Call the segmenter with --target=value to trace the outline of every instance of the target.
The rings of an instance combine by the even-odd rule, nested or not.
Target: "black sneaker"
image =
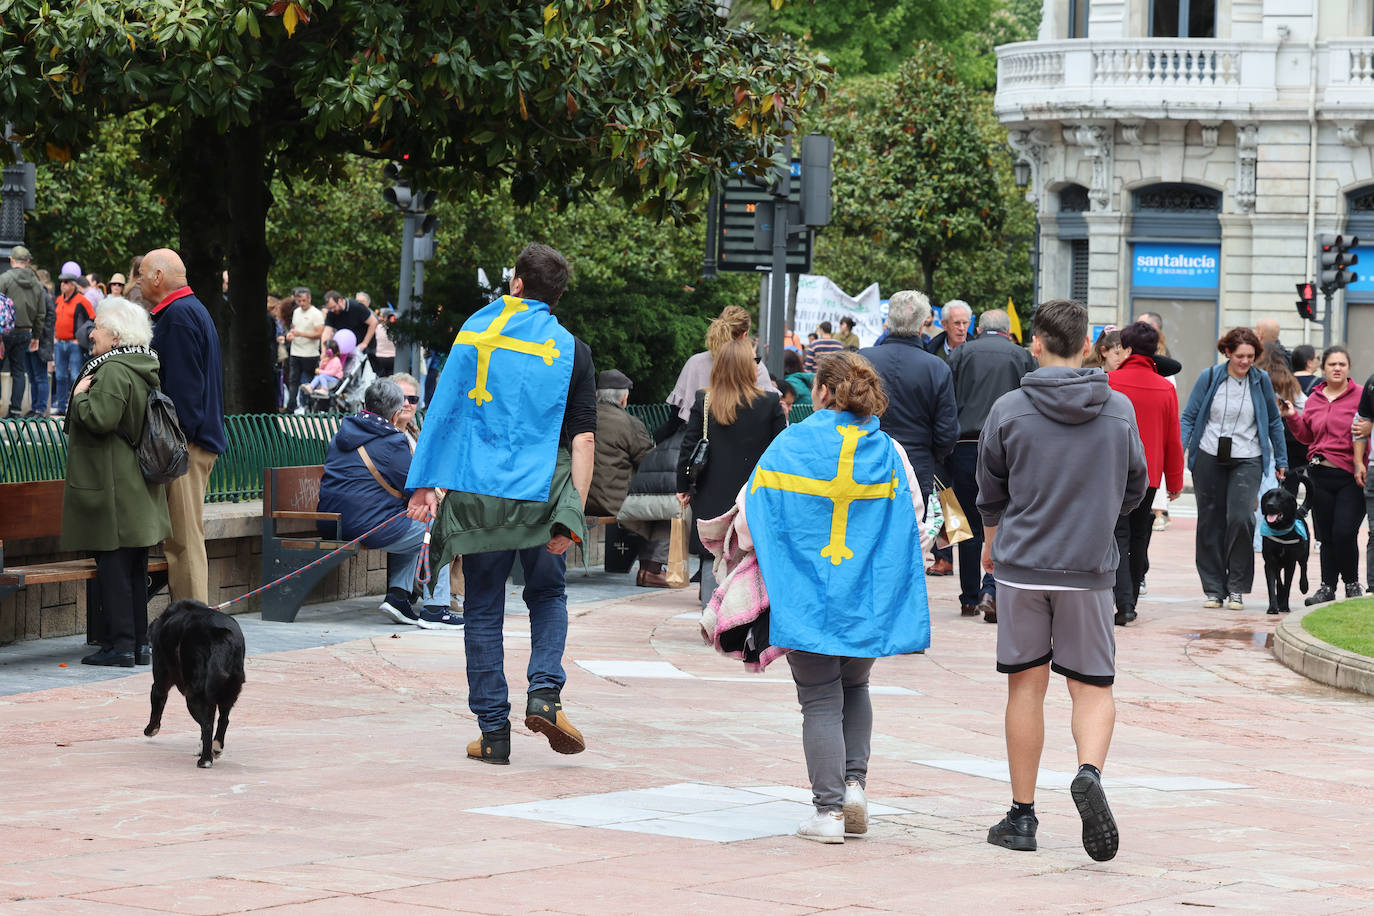
[[[561,754],[576,754],[585,750],[585,741],[580,731],[571,725],[562,709],[558,690],[544,688],[531,691],[528,696],[525,725],[533,731],[546,737],[554,751]]]
[[[1129,621],[1126,611],[1116,611],[1114,617],[1114,625],[1120,627],[1126,627]]]
[[[1345,596],[1347,599],[1360,598],[1364,593],[1364,589],[1357,581],[1356,583],[1346,583]]]
[[[135,661],[137,666],[147,666],[151,664],[152,649],[148,643],[137,646],[135,653]]]
[[[1014,817],[1009,813],[988,831],[987,843],[1018,851],[1036,851],[1038,847],[1035,836],[1039,821],[1033,814]]]
[[[1305,606],[1313,606],[1319,604],[1330,602],[1335,600],[1335,595],[1334,588],[1323,584],[1315,593],[1306,598],[1304,602]]]
[[[414,611],[408,594],[398,589],[388,589],[387,595],[378,609],[397,623],[414,625],[419,623],[419,616]]]
[[[416,625],[423,629],[436,630],[445,630],[455,632],[462,631],[465,622],[463,616],[453,613],[448,607],[430,606],[425,606],[418,613]]]
[[[1109,807],[1099,777],[1089,770],[1081,770],[1071,782],[1071,795],[1082,819],[1082,842],[1085,850],[1094,861],[1108,861],[1115,857],[1118,849],[1119,837],[1117,826]]]

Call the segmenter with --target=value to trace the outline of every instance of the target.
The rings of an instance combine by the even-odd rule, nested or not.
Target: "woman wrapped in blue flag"
[[[923,650],[930,644],[929,611],[921,556],[930,545],[921,523],[925,512],[919,487],[904,450],[878,427],[887,403],[879,377],[865,358],[847,350],[821,359],[811,391],[815,414],[782,432],[766,450],[737,501],[735,528],[742,548],[754,547],[769,601],[768,643],[786,649],[803,715],[803,744],[816,814],[799,825],[798,836],[825,843],[842,843],[846,834],[867,832],[866,782],[872,723],[868,684],[874,659]]]

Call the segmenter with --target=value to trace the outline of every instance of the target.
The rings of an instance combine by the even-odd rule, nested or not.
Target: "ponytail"
[[[883,390],[881,379],[868,361],[856,352],[843,351],[822,358],[817,368],[815,380],[816,385],[823,385],[831,392],[831,400],[828,407],[852,413],[859,417],[882,416],[888,405],[888,399]]]

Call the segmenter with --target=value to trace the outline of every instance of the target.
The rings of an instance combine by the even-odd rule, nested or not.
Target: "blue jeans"
[[[8,370],[12,382],[10,408],[10,413],[17,414],[22,411],[22,404],[27,384],[27,349],[32,333],[26,329],[14,331],[3,336],[4,356],[0,363],[0,369]]]
[[[401,537],[381,547],[388,553],[388,586],[408,593],[412,591],[421,551],[424,545],[425,524],[414,520],[408,520],[409,527]],[[442,568],[436,571],[432,568],[430,581],[424,590],[422,603],[426,606],[435,606],[447,610],[451,601],[449,574],[449,565],[445,564]]]
[[[531,651],[527,671],[529,690],[547,688],[561,690],[567,678],[561,663],[567,634],[567,604],[565,588],[565,556],[551,554],[543,545],[519,550],[464,555],[463,564],[466,586],[464,608],[466,661],[470,709],[477,717],[482,732],[498,731],[508,725],[510,710],[508,688],[504,670],[503,627],[505,612],[506,580],[518,555],[526,584],[521,596],[530,611]]]
[[[47,368],[47,360],[42,357],[40,352],[31,352],[25,351],[26,366],[29,382],[32,388],[31,399],[31,410],[40,417],[46,415],[49,404],[49,374]]]
[[[85,355],[77,341],[55,340],[54,358],[56,378],[56,388],[53,394],[53,401],[58,413],[66,414],[70,393],[83,365]]]

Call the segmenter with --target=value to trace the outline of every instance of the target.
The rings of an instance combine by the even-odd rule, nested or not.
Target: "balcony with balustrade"
[[[1313,73],[1307,45],[1274,41],[1143,37],[1139,38],[1077,39],[1023,42],[998,47],[998,83],[995,101],[997,115],[1006,124],[1061,118],[1078,119],[1121,117],[1223,119],[1287,118],[1306,110]],[[1374,118],[1374,38],[1321,41],[1316,47],[1315,88],[1319,118]]]

